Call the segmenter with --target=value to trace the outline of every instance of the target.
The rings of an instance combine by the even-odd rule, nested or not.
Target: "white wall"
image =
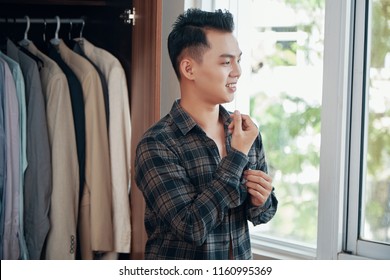
[[[180,97],[179,84],[170,61],[167,48],[167,39],[170,32],[173,24],[179,14],[183,13],[185,4],[184,1],[170,0],[163,0],[162,5],[163,12],[162,19],[162,56],[161,79],[161,102],[160,104],[161,116],[165,116],[170,110],[174,100]]]

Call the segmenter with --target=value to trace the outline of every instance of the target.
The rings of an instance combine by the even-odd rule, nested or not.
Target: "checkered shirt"
[[[184,110],[180,107],[180,100],[176,100],[170,112],[146,132],[137,147],[135,161],[136,182],[146,201],[145,218],[145,225],[148,236],[145,252],[145,259],[229,259],[229,250],[234,259],[252,259],[248,220],[257,225],[268,222],[275,214],[278,202],[273,191],[264,205],[260,207],[253,207],[250,203],[242,175],[245,169],[267,170],[260,132],[249,152],[248,156],[232,148],[227,128],[231,120],[229,113],[220,105],[220,113],[225,125],[227,156],[221,159],[216,145]]]

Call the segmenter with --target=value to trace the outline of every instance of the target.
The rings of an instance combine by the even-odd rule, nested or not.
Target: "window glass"
[[[366,73],[367,79],[365,130],[365,149],[363,161],[363,182],[361,227],[360,238],[379,242],[390,243],[390,93],[390,5],[389,1],[381,0],[372,0],[371,7],[371,19],[369,27],[370,33],[368,61],[368,65]]]
[[[279,202],[279,208],[275,217],[267,224],[250,228],[253,236],[269,236],[315,247],[317,240],[317,220],[319,177],[319,164],[322,86],[322,73],[324,21],[324,0],[315,1],[303,0],[250,0],[248,1],[238,1],[236,10],[237,36],[243,55],[242,64],[243,74],[240,79],[236,100],[231,104],[229,109],[239,109],[245,113],[249,113],[256,121],[262,134],[270,173],[273,177],[274,185]],[[213,8],[230,8],[225,5],[217,6]]]

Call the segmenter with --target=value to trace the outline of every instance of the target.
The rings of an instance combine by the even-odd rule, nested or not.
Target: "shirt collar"
[[[171,109],[170,114],[173,120],[183,134],[184,135],[185,135],[195,127],[197,126],[197,124],[193,119],[180,105],[180,99],[176,99]],[[230,116],[230,113],[221,105],[219,105],[219,113],[222,117],[224,123],[226,128],[229,125],[232,120]]]

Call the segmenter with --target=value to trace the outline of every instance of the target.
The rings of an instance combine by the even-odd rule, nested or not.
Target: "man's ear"
[[[182,77],[184,77],[189,80],[193,80],[194,78],[194,62],[193,60],[188,58],[185,58],[181,60],[180,65],[180,70]]]

